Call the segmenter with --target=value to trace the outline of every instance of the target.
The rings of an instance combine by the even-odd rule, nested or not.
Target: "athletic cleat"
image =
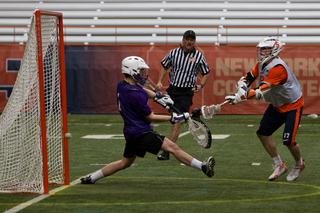
[[[200,121],[200,116],[201,112],[200,114],[201,110],[198,108],[196,108],[192,111],[191,116],[194,120]]]
[[[295,165],[291,172],[289,174],[286,179],[288,181],[293,181],[297,179],[302,171],[303,171],[305,167],[305,163],[303,158],[303,164],[304,165],[300,166]]]
[[[89,176],[81,178],[81,180],[80,178],[81,184],[95,184],[92,182],[91,175],[89,175]]]
[[[288,170],[285,164],[284,163],[283,161],[281,166],[277,165],[275,165],[273,166],[273,170],[274,170],[272,174],[268,179],[270,180],[268,181],[272,181],[276,179],[286,172],[288,171]]]
[[[214,174],[214,172],[213,168],[215,165],[215,159],[213,157],[209,157],[209,158],[205,160],[202,164],[202,170],[207,176],[211,178]]]
[[[169,152],[167,152],[163,151],[157,158],[159,160],[169,160]]]

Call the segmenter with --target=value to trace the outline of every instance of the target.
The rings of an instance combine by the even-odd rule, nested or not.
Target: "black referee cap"
[[[196,39],[196,35],[194,31],[192,30],[188,30],[184,32],[183,37],[184,38],[188,36],[191,36],[195,38],[193,39]]]

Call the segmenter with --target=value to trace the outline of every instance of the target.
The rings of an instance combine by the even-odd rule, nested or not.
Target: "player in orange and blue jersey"
[[[269,178],[270,181],[274,180],[289,170],[281,159],[276,147],[275,143],[271,136],[277,129],[285,123],[283,135],[283,144],[287,146],[295,161],[295,166],[287,177],[287,181],[293,181],[297,179],[305,167],[304,159],[302,159],[299,145],[296,143],[295,138],[301,118],[304,103],[302,95],[301,87],[294,74],[288,66],[278,55],[282,49],[282,43],[276,38],[269,37],[262,40],[257,46],[257,58],[258,62],[255,67],[238,81],[236,94],[232,94],[225,97],[226,100],[230,100],[229,104],[237,104],[249,99],[263,99],[270,104],[264,114],[257,131],[257,135],[267,152],[272,157],[275,164],[273,173]],[[259,83],[259,87],[254,89],[247,89],[258,77]]]

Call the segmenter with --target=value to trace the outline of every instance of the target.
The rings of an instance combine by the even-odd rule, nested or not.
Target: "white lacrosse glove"
[[[235,105],[241,103],[242,101],[238,94],[237,93],[235,94],[231,94],[224,97],[226,98],[224,99],[229,100],[229,104]]]
[[[160,92],[157,92],[154,96],[154,101],[161,105],[164,108],[168,110],[170,109],[170,105],[173,105],[174,103],[172,99],[171,99],[169,95],[164,95]]]
[[[242,77],[237,83],[236,88],[237,86],[237,90],[238,92],[239,88],[243,88],[246,92],[247,88],[247,84],[246,81],[242,80],[244,79]]]
[[[184,114],[180,114],[178,115],[177,113],[173,112],[171,116],[172,116],[171,118],[171,122],[172,124],[177,123],[182,123],[187,119],[191,116],[190,115],[188,112],[182,113]]]
[[[247,98],[247,94],[246,87],[242,86],[243,87],[239,87],[237,90],[237,93],[235,93],[239,95],[238,96],[242,99],[240,100],[245,100]]]
[[[242,87],[238,88],[238,89],[237,93],[233,94],[231,94],[225,97],[226,100],[230,100],[229,104],[235,105],[247,100],[246,98],[247,96],[247,91]]]

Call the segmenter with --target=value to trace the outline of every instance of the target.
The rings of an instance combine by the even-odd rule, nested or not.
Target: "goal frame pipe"
[[[41,15],[50,15],[57,16],[59,20],[59,27],[60,63],[61,93],[62,101],[61,99],[62,115],[62,133],[64,161],[64,184],[68,185],[70,181],[69,178],[69,170],[68,147],[68,141],[63,134],[67,133],[67,121],[66,92],[65,67],[64,53],[63,30],[62,13],[46,11],[35,10],[36,26],[37,45],[38,59],[38,69],[39,81],[40,107],[41,123],[41,127],[42,135],[41,133],[42,145],[43,169],[43,174],[44,194],[48,194],[49,192],[48,166],[47,151],[46,123],[45,108],[44,80],[43,65],[42,43],[41,38]]]
[[[36,12],[35,10],[36,28],[35,26],[36,31],[37,41],[37,54],[38,66],[39,86],[40,102],[41,130],[42,148],[43,172],[43,176],[44,194],[49,194],[48,171],[47,151],[46,128],[45,107],[44,85],[44,81],[43,64],[42,45],[41,34],[41,13],[38,9]]]
[[[63,142],[64,148],[64,184],[68,185],[70,184],[69,173],[69,165],[68,144],[68,140],[65,136],[65,135],[68,131],[67,125],[67,108],[66,87],[65,66],[64,44],[63,25],[63,20],[62,15],[60,12],[61,16],[59,18],[59,27],[60,57],[60,66],[61,88],[62,96],[61,94],[62,100],[62,107],[63,123],[62,127],[63,137],[64,144]]]

